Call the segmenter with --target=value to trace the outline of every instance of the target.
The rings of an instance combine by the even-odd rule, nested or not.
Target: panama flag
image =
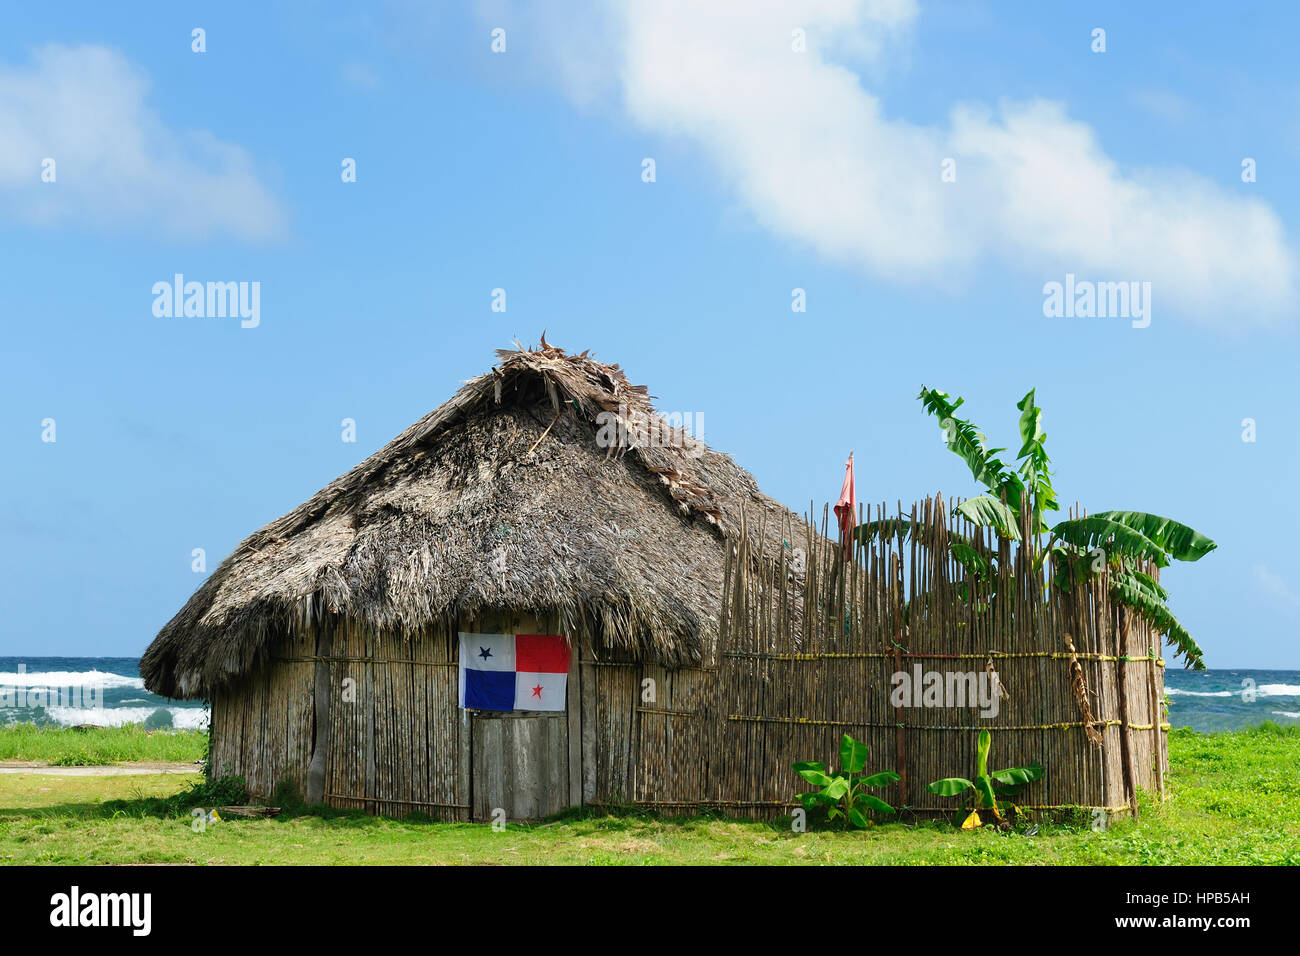
[[[567,676],[569,669],[569,649],[564,636],[523,634],[481,634],[460,632],[460,704],[462,708],[499,711],[523,710],[532,711],[563,711],[566,707]]]

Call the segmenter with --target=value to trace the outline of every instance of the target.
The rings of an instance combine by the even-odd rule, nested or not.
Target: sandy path
[[[199,766],[191,763],[138,763],[101,766],[50,766],[31,761],[1,761],[0,766],[0,774],[22,774],[68,776],[100,776],[201,773]]]

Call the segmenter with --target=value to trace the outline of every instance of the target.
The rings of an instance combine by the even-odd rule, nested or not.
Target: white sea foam
[[[63,726],[73,726],[84,724],[96,726],[113,727],[134,723],[142,723],[159,708],[147,707],[124,707],[95,709],[64,707],[53,707],[46,710],[48,717]],[[205,707],[161,707],[172,715],[173,726],[178,729],[199,729],[208,727],[209,713]]]
[[[1166,686],[1166,693],[1170,695],[1192,696],[1203,697],[1230,697],[1235,696],[1240,692],[1227,690],[1221,691],[1194,691],[1171,687]]]
[[[1300,685],[1286,684],[1265,684],[1259,686],[1258,693],[1263,696],[1278,697],[1300,697]]]
[[[144,688],[144,680],[140,677],[133,677],[94,670],[81,672],[64,671],[0,672],[0,686],[32,688],[62,688],[98,686],[106,689],[120,687]]]
[[[1289,711],[1272,711],[1273,714],[1280,716],[1296,719],[1300,719],[1300,711],[1293,712]]]

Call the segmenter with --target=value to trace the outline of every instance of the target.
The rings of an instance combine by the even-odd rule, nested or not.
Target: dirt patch
[[[35,761],[0,761],[0,774],[71,776],[100,776],[201,773],[198,764],[184,763],[136,763],[101,766],[51,766]]]

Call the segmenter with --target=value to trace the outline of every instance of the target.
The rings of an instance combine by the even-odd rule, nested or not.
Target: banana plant
[[[879,798],[864,791],[868,788],[882,787],[897,782],[901,777],[893,771],[884,771],[869,775],[863,774],[870,747],[845,733],[840,744],[840,772],[832,773],[822,762],[806,761],[794,763],[791,768],[806,781],[822,789],[796,795],[804,809],[826,808],[828,818],[834,820],[843,817],[855,827],[866,828],[873,825],[863,811],[863,807],[882,813],[894,813],[895,809]]]
[[[1020,447],[1013,466],[999,457],[1007,448],[989,448],[984,434],[972,423],[957,414],[965,399],[923,386],[919,398],[926,413],[938,418],[946,447],[965,461],[973,476],[987,491],[960,503],[954,510],[976,525],[990,528],[1001,538],[1020,541],[1022,525],[1035,537],[1048,534],[1047,546],[1037,550],[1037,566],[1052,558],[1053,586],[1068,591],[1076,582],[1106,571],[1112,601],[1143,619],[1164,636],[1191,669],[1205,669],[1202,650],[1168,607],[1168,594],[1143,567],[1167,567],[1171,560],[1194,562],[1216,548],[1214,540],[1174,520],[1141,511],[1115,510],[1048,524],[1046,514],[1060,510],[1053,484],[1050,458],[1046,453],[1042,417],[1032,389],[1018,402]],[[948,543],[951,555],[964,567],[975,586],[983,585],[991,602],[997,574],[995,555],[980,552],[970,540],[953,532]],[[854,531],[864,542],[878,536],[908,537],[913,531],[907,519],[889,519],[859,525]],[[962,596],[971,599],[963,584]]]
[[[977,773],[974,780],[960,777],[943,778],[930,783],[926,789],[941,796],[954,796],[970,791],[974,791],[974,805],[960,828],[966,830],[977,828],[988,822],[980,817],[981,810],[1000,826],[1007,826],[998,806],[998,797],[1009,798],[1015,796],[1023,786],[1044,777],[1044,767],[1036,762],[1026,767],[1016,767],[990,772],[988,768],[988,755],[991,748],[991,733],[984,729],[979,733],[977,748]]]

